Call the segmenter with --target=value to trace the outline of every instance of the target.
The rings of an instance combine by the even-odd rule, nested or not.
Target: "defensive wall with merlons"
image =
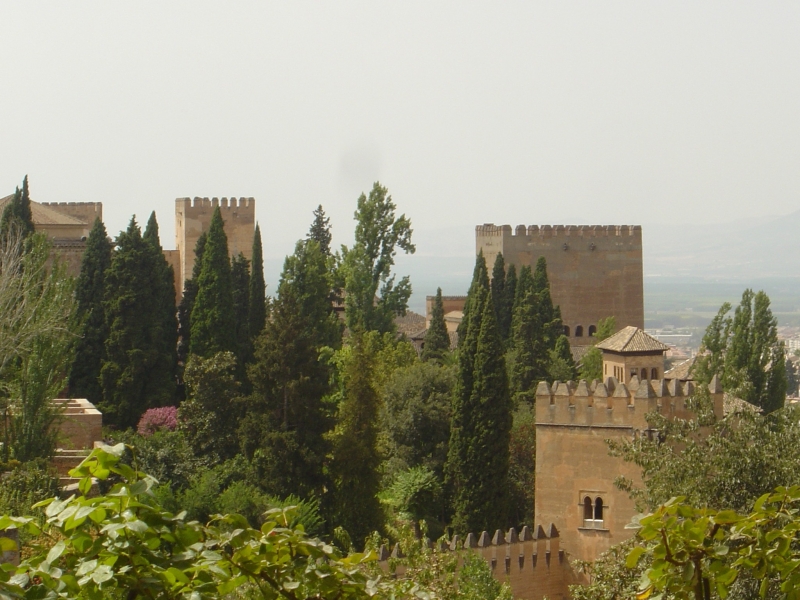
[[[214,210],[219,206],[224,224],[225,233],[227,237],[230,256],[236,256],[241,252],[248,260],[252,259],[252,247],[255,222],[255,199],[251,197],[233,198],[185,198],[176,199],[175,221],[176,233],[176,245],[180,258],[180,270],[175,272],[177,289],[182,291],[184,283],[191,275],[195,259],[195,247],[198,239],[202,233],[208,231]]]
[[[513,528],[505,532],[497,530],[492,537],[486,530],[478,535],[471,533],[464,538],[455,535],[449,544],[440,541],[437,550],[441,552],[468,550],[477,553],[488,563],[495,578],[510,585],[515,599],[524,600],[540,600],[544,598],[557,600],[569,598],[569,585],[586,582],[584,576],[573,569],[564,550],[560,545],[560,535],[555,525],[551,524],[546,529],[540,525],[534,531],[526,526],[519,533]],[[398,543],[391,552],[385,545],[379,549],[379,559],[384,570],[389,572],[391,560],[404,557],[401,547]],[[405,569],[399,564],[393,572],[398,577],[405,576]],[[463,558],[459,557],[459,568],[463,562]]]
[[[534,268],[540,256],[546,258],[552,299],[555,304],[560,306],[565,332],[572,345],[588,345],[600,319],[615,316],[618,330],[629,325],[644,328],[642,243],[642,226],[615,225],[607,226],[542,225],[517,226],[485,224],[476,227],[476,253],[483,251],[490,277],[497,255],[502,252],[506,265],[515,264],[518,273],[522,266],[528,265]]]
[[[633,531],[625,527],[638,512],[628,493],[615,488],[614,481],[621,475],[641,485],[641,472],[637,466],[610,455],[607,440],[632,440],[641,435],[654,435],[645,417],[650,413],[658,413],[670,419],[694,419],[689,399],[695,392],[695,383],[675,380],[640,380],[635,375],[627,386],[611,376],[604,381],[555,382],[552,386],[543,381],[538,385],[536,396],[536,452],[535,519],[537,523],[554,523],[559,528],[564,547],[572,557],[591,562],[604,551],[630,537]],[[716,376],[709,386],[715,414],[721,418],[723,414],[723,393]]]

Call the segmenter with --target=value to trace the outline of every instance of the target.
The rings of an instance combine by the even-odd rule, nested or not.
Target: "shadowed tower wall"
[[[523,265],[534,267],[540,255],[546,258],[553,302],[561,307],[562,318],[572,345],[589,345],[590,336],[600,319],[612,316],[616,318],[617,330],[630,325],[644,329],[642,241],[642,226],[529,226],[519,225],[514,232],[510,225],[497,226],[489,224],[476,227],[476,253],[483,251],[490,275],[498,253],[502,252],[506,265],[515,264],[518,273]]]
[[[227,236],[230,256],[236,256],[240,251],[248,260],[252,259],[252,247],[255,223],[255,198],[197,198],[176,198],[175,226],[176,230],[176,245],[180,258],[180,270],[176,272],[178,290],[182,290],[186,278],[191,276],[195,258],[195,247],[198,239],[202,233],[208,231],[214,210],[218,205],[224,222],[225,232]]]

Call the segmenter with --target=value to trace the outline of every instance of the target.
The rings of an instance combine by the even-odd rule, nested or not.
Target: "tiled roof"
[[[588,345],[584,345],[582,346],[570,346],[571,353],[574,360],[576,364],[580,362],[588,351],[593,347]]]
[[[70,225],[83,226],[87,224],[69,215],[64,214],[50,207],[44,206],[38,203],[31,201],[31,207],[32,219],[35,225]],[[10,195],[4,198],[0,198],[0,213],[3,211],[7,203],[13,199],[14,195]]]
[[[610,337],[595,345],[602,350],[624,353],[625,352],[636,352],[667,351],[669,347],[638,328],[633,326],[628,326]]]
[[[676,379],[682,381],[692,380],[693,378],[690,372],[696,361],[696,357],[692,357],[676,365],[671,369],[664,373],[664,379]]]
[[[395,318],[395,325],[396,323],[398,333],[406,335],[410,337],[412,334],[416,334],[421,330],[425,328],[426,320],[424,316],[408,309],[405,316],[400,316]]]

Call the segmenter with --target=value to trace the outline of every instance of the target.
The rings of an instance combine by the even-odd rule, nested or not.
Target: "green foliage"
[[[232,310],[234,314],[235,340],[235,353],[239,369],[238,380],[244,382],[245,378],[245,363],[252,361],[252,354],[251,337],[249,329],[250,283],[250,263],[241,252],[231,261],[232,299]]]
[[[329,436],[331,447],[331,459],[329,468],[333,486],[330,511],[332,515],[331,521],[343,527],[358,546],[371,532],[382,529],[383,515],[377,496],[380,482],[379,469],[381,462],[378,446],[378,421],[380,405],[380,397],[375,382],[376,355],[383,338],[375,332],[357,334],[351,340],[351,344],[338,352],[335,358],[339,375],[340,395],[336,426]]]
[[[600,381],[604,380],[603,371],[603,361],[601,349],[595,348],[596,344],[606,339],[615,333],[616,329],[616,318],[613,316],[598,320],[598,325],[597,330],[592,337],[592,348],[586,352],[581,360],[580,378],[590,382],[596,379]]]
[[[693,373],[696,380],[707,384],[715,374],[719,376],[724,389],[735,396],[745,400],[769,413],[784,406],[787,383],[784,346],[777,338],[777,321],[771,312],[769,297],[762,291],[756,293],[746,288],[732,318],[728,316],[731,306],[726,302],[707,328]]]
[[[403,277],[397,284],[391,271],[397,249],[413,254],[416,248],[411,241],[412,230],[410,221],[403,215],[395,217],[395,206],[387,189],[376,182],[368,197],[363,194],[359,197],[355,218],[357,222],[355,233],[355,242],[352,248],[342,247],[342,259],[341,270],[344,283],[346,325],[352,332],[363,331],[394,332],[394,316],[405,315],[411,292],[411,285],[408,277]]]
[[[735,412],[716,422],[710,415],[708,390],[702,385],[697,391],[694,400],[701,418],[693,421],[672,420],[653,413],[649,419],[650,427],[661,434],[652,439],[644,435],[630,442],[615,442],[610,444],[612,453],[641,467],[644,488],[637,488],[629,481],[620,478],[618,483],[632,494],[640,509],[653,509],[673,497],[682,495],[692,505],[749,511],[758,497],[776,487],[800,484],[800,462],[794,449],[800,444],[800,427],[797,410],[786,408],[764,416],[751,411]]]
[[[22,190],[17,188],[13,198],[6,205],[0,219],[0,239],[4,240],[18,236],[26,238],[34,233],[34,226],[32,215],[28,184],[28,178],[26,174],[23,180]]]
[[[255,361],[248,371],[254,392],[248,402],[246,416],[239,433],[242,446],[247,456],[252,458],[260,450],[259,462],[271,473],[270,480],[279,482],[273,492],[285,496],[293,493],[303,496],[322,493],[324,487],[323,464],[329,447],[322,435],[334,426],[322,399],[330,390],[331,366],[319,356],[328,348],[337,348],[341,345],[342,326],[329,301],[331,282],[328,263],[315,240],[297,243],[294,255],[287,257],[270,319],[256,344]],[[282,466],[279,459],[287,461]]]
[[[321,204],[313,211],[314,219],[306,239],[316,241],[323,256],[331,256],[331,244],[332,238],[331,231],[330,220],[326,215]]]
[[[502,311],[499,311],[502,316],[498,324],[505,336],[503,339],[507,348],[511,341],[514,301],[515,303],[516,293],[518,283],[516,267],[513,263],[508,266],[506,277]]]
[[[77,328],[75,317],[74,281],[66,274],[65,264],[58,259],[50,260],[51,247],[44,234],[35,234],[26,239],[24,253],[19,238],[9,237],[0,257],[0,347],[7,352],[1,357],[4,394],[8,399],[3,402],[4,418],[3,459],[13,458],[23,462],[40,457],[49,458],[55,450],[59,409],[51,402],[64,387],[65,374],[72,360]],[[16,343],[13,348],[6,347]]]
[[[572,354],[568,338],[562,334],[556,341],[555,349],[549,351],[550,359],[548,369],[549,381],[570,381],[576,379],[578,372]]]
[[[512,422],[511,407],[502,343],[498,335],[493,305],[488,291],[480,287],[476,293],[485,298],[479,322],[471,312],[467,338],[468,342],[475,338],[473,330],[479,326],[471,379],[472,388],[468,396],[462,396],[458,390],[454,397],[447,471],[453,492],[454,526],[459,533],[499,529],[507,524],[508,498],[509,446]]]
[[[207,358],[217,353],[236,350],[235,327],[235,317],[231,309],[233,302],[231,272],[227,239],[219,207],[216,207],[212,216],[203,253],[200,273],[197,279],[197,293],[191,315],[190,353]]]
[[[81,335],[76,345],[75,358],[71,367],[69,379],[69,389],[73,397],[84,397],[96,405],[102,401],[102,390],[99,380],[105,343],[108,332],[103,303],[106,273],[111,264],[112,246],[108,239],[105,227],[100,219],[96,218],[87,240],[86,248],[82,258],[80,274],[76,282],[75,297],[77,302],[76,317],[82,324]]]
[[[382,441],[386,448],[384,470],[388,477],[393,477],[396,473],[408,468],[422,466],[432,469],[441,479],[447,455],[450,432],[451,400],[455,384],[455,367],[443,367],[429,363],[417,363],[395,371],[384,388],[381,416]]]
[[[442,488],[441,479],[432,471],[426,467],[413,467],[396,474],[392,483],[381,495],[381,499],[393,512],[395,521],[404,522],[412,521],[417,528],[420,521],[425,521],[433,537],[439,537],[443,532],[442,513]]]
[[[80,599],[125,598],[193,598],[199,600],[222,597],[236,589],[250,587],[265,599],[337,598],[346,599],[421,597],[423,592],[411,582],[387,582],[379,576],[369,578],[363,568],[375,555],[341,556],[332,546],[306,536],[301,529],[292,529],[293,510],[272,509],[260,529],[253,529],[241,515],[218,516],[208,525],[186,521],[185,513],[173,514],[164,510],[152,497],[154,480],[119,461],[125,450],[121,445],[97,449],[71,474],[81,478],[81,495],[62,500],[55,498],[37,504],[45,509],[46,521],[42,527],[30,518],[0,516],[0,529],[17,528],[46,541],[32,549],[32,555],[18,566],[0,571],[0,594],[12,598],[62,597]],[[102,481],[113,475],[118,479],[108,494],[88,497],[92,476]],[[14,547],[8,538],[0,538],[4,550]]]
[[[716,595],[725,599],[740,580],[747,578],[759,583],[758,595],[763,598],[768,594],[790,600],[800,598],[800,553],[795,542],[799,529],[800,487],[779,487],[772,493],[761,496],[747,515],[735,511],[693,507],[682,497],[674,498],[640,521],[639,537],[645,545],[633,548],[627,558],[627,566],[635,567],[644,556],[653,560],[641,582],[638,598],[646,599],[655,594],[681,599],[707,600]]]
[[[288,526],[293,529],[301,528],[308,535],[316,536],[322,533],[324,529],[325,522],[320,513],[320,504],[319,500],[315,498],[309,499],[302,499],[295,495],[291,495],[283,499],[276,497],[269,497],[268,501],[270,508],[284,509],[291,509],[291,518]]]
[[[206,359],[195,356],[190,357],[184,376],[187,390],[187,398],[179,408],[179,429],[184,433],[189,444],[196,454],[217,461],[233,457],[237,452],[239,444],[237,433],[238,421],[241,415],[240,385],[236,377],[237,362],[232,352],[221,352]]]
[[[511,590],[508,585],[502,584],[494,578],[486,560],[474,553],[470,552],[464,554],[464,561],[458,574],[458,591],[456,597],[460,600],[512,600]]]
[[[513,423],[511,431],[509,449],[510,516],[510,522],[519,528],[525,525],[530,525],[534,524],[535,494],[536,431],[535,424],[535,408],[525,403],[521,403],[513,414]]]
[[[191,315],[197,295],[197,284],[202,266],[202,260],[207,239],[207,232],[203,232],[198,238],[195,247],[195,260],[193,266],[191,278],[184,281],[184,287],[182,297],[178,307],[178,333],[179,337],[178,348],[178,357],[179,363],[185,364],[188,358],[190,342],[191,326]]]
[[[437,288],[437,291],[431,313],[430,325],[425,336],[422,359],[426,361],[434,360],[441,361],[445,353],[449,351],[450,345],[450,340],[444,319],[444,313],[441,288]]]
[[[253,241],[249,298],[250,305],[248,310],[249,320],[249,332],[253,342],[263,330],[266,323],[267,308],[266,293],[266,285],[264,277],[263,256],[260,226],[256,224]]]
[[[59,488],[59,481],[57,475],[43,458],[16,465],[12,471],[0,479],[0,514],[7,514],[17,516],[22,516],[30,513],[30,507],[40,501],[58,494]]]
[[[127,231],[120,233],[116,240],[117,250],[113,255],[111,265],[107,271],[103,305],[108,331],[100,377],[104,400],[99,408],[104,413],[104,422],[120,429],[135,427],[144,412],[149,408],[168,405],[174,402],[175,392],[174,376],[175,358],[174,343],[170,349],[164,340],[175,339],[174,299],[168,300],[172,307],[172,317],[167,316],[167,286],[163,258],[156,246],[157,238],[151,233],[147,240],[143,239],[140,229],[132,217]]]
[[[513,305],[508,303],[508,295],[506,277],[505,261],[502,253],[498,253],[493,267],[491,283],[491,292],[493,303],[495,309],[499,335],[505,344],[509,339],[511,328],[511,322]]]
[[[640,588],[640,582],[651,561],[646,556],[642,556],[635,566],[629,568],[626,562],[631,550],[639,545],[639,541],[634,537],[611,547],[591,563],[578,563],[578,568],[588,576],[589,583],[585,585],[576,585],[570,586],[569,595],[572,600],[620,600],[630,598],[636,598]]]

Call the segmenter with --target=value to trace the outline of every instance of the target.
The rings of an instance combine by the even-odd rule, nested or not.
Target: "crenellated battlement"
[[[39,204],[56,208],[63,207],[79,206],[80,207],[88,207],[96,211],[100,211],[102,208],[102,203],[98,202],[40,202]]]
[[[656,411],[666,417],[686,419],[693,418],[694,414],[687,405],[687,401],[695,392],[695,384],[690,381],[683,383],[677,380],[640,380],[635,375],[627,385],[610,376],[603,382],[595,380],[588,384],[584,379],[578,382],[554,382],[552,387],[546,382],[539,382],[536,393],[536,406],[537,426],[557,425],[566,426],[647,429],[646,414]],[[709,386],[717,414],[722,417],[722,389],[716,376]]]
[[[569,585],[577,583],[581,580],[572,569],[564,550],[560,546],[560,535],[555,525],[551,523],[546,529],[541,525],[532,530],[528,525],[518,532],[513,528],[507,531],[497,529],[493,535],[486,531],[479,534],[469,533],[466,537],[454,536],[449,544],[442,541],[435,545],[429,542],[429,546],[441,552],[454,552],[462,550],[470,550],[481,555],[489,565],[495,578],[510,584],[515,598],[530,600],[546,597],[565,597]],[[399,543],[391,551],[384,545],[379,549],[378,558],[384,570],[390,570],[390,560],[405,557]],[[393,572],[401,578],[405,573],[404,567],[397,566]]]
[[[520,225],[512,229],[511,225],[503,225],[485,224],[476,226],[476,236],[505,236],[530,238],[532,241],[538,238],[581,237],[622,237],[629,236],[641,238],[641,225],[532,225],[528,226]]]
[[[190,198],[178,198],[176,202],[183,204],[185,209],[206,209],[220,207],[221,210],[228,209],[251,209],[254,213],[255,205],[255,199],[252,197],[242,197],[238,198],[234,197],[228,198],[227,197],[219,198],[198,197]]]

